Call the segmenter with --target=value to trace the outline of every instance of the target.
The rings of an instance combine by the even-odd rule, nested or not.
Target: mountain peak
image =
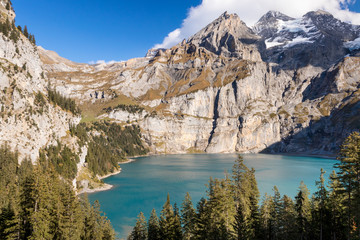
[[[258,22],[262,22],[271,20],[276,19],[280,19],[285,21],[293,19],[293,18],[290,17],[278,11],[274,11],[273,10],[269,11],[260,18]]]
[[[292,20],[294,19],[280,12],[276,11],[269,11],[259,19],[259,21],[254,25],[253,29],[257,34],[266,38],[267,38],[272,35],[277,31],[278,26],[278,22],[279,20],[286,21]]]
[[[239,53],[239,46],[246,44],[252,44],[256,42],[259,38],[239,17],[237,14],[230,14],[225,11],[222,15],[204,28],[190,38],[187,42],[199,47],[203,47],[213,53],[218,54],[224,54],[227,56],[237,56]]]
[[[309,16],[323,15],[332,16],[330,17],[334,16],[330,13],[324,10],[320,10],[320,9],[316,11],[307,12],[309,13],[305,14],[306,17],[306,15]]]

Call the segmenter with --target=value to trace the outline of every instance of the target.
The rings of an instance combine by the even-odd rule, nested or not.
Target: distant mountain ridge
[[[249,28],[236,14],[225,13],[190,38],[169,49],[151,49],[144,58],[139,58],[119,63],[70,66],[64,61],[50,63],[44,61],[44,68],[52,85],[65,95],[74,98],[83,108],[85,117],[91,119],[107,119],[125,124],[133,123],[140,126],[143,139],[153,153],[222,152],[281,152],[317,154],[332,154],[336,152],[340,143],[351,132],[360,128],[359,110],[360,42],[360,26],[344,23],[323,11],[310,12],[299,18],[292,18],[279,12],[271,11],[262,16],[253,28]],[[115,108],[119,104],[138,105],[144,111],[138,112],[129,112],[121,108]],[[41,59],[45,59],[49,52],[40,49]],[[100,98],[95,96],[95,92],[102,93]]]

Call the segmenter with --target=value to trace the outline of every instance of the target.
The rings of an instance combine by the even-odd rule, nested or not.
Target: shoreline
[[[82,189],[76,194],[78,195],[86,193],[93,193],[98,192],[105,191],[109,190],[113,188],[113,185],[105,183],[104,183],[99,187],[91,189],[87,188],[86,189]],[[115,175],[120,174],[122,170],[121,167],[116,171],[103,176],[98,176],[96,177],[100,180],[102,180]],[[122,162],[117,163],[120,164],[127,164],[136,161],[136,157],[140,157],[141,156],[137,156],[135,157],[129,158],[126,161]]]
[[[113,188],[113,185],[108,184],[104,183],[101,187],[90,189],[89,188],[83,189],[76,194],[78,195],[82,195],[80,194],[88,193],[86,194],[92,193],[104,191],[111,190],[109,189]]]
[[[308,157],[321,158],[328,159],[337,160],[336,155],[337,154],[331,155],[324,154],[320,154],[302,153],[260,153],[258,154],[263,154],[278,155],[291,156],[304,157]]]
[[[120,167],[118,170],[112,173],[107,174],[107,175],[102,176],[98,176],[96,177],[100,180],[107,178],[111,176],[116,175],[120,173],[121,173],[122,169]]]

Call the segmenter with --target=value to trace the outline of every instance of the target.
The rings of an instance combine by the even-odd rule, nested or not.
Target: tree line
[[[114,171],[114,170],[119,168],[118,163],[124,161],[128,157],[139,155],[143,155],[148,153],[148,149],[143,145],[141,138],[141,134],[139,126],[135,125],[124,126],[106,121],[97,121],[99,122],[87,123],[82,123],[76,126],[70,126],[70,130],[71,134],[79,138],[79,144],[82,145],[87,144],[88,148],[88,152],[85,160],[88,164],[88,168],[96,175],[105,175]],[[94,134],[95,130],[98,134]]]
[[[68,111],[69,111],[75,115],[79,115],[81,112],[80,108],[76,105],[76,103],[73,99],[66,97],[62,95],[54,89],[53,89],[50,87],[48,87],[48,97],[51,102],[56,105],[60,106],[63,110]]]
[[[11,40],[15,43],[17,43],[20,38],[20,34],[23,34],[32,44],[36,45],[36,43],[35,36],[29,32],[26,24],[23,29],[19,24],[16,28],[15,21],[15,20],[10,21],[9,18],[4,19],[0,19],[0,32],[2,33]],[[6,6],[7,11],[8,10],[12,9],[12,6],[9,1]]]
[[[0,239],[81,239],[108,240],[115,239],[115,234],[109,220],[101,213],[99,203],[90,204],[85,196],[81,197],[76,196],[71,185],[59,175],[50,162],[47,162],[48,166],[44,166],[41,161],[36,165],[32,165],[31,161],[25,159],[18,165],[18,154],[11,152],[7,146],[2,146],[0,149]]]
[[[285,195],[281,196],[276,186],[273,189],[273,194],[264,196],[261,205],[258,200],[260,196],[255,177],[255,170],[246,167],[241,155],[236,161],[232,169],[232,174],[226,174],[225,179],[210,179],[206,198],[202,198],[194,208],[189,194],[187,193],[180,209],[175,204],[171,206],[169,194],[158,218],[154,208],[147,222],[143,213],[139,214],[137,221],[128,239],[133,240],[154,240],[159,239],[166,240],[189,239],[204,240],[237,239],[241,240],[266,239],[272,240],[281,239],[298,239],[302,240],[311,239],[329,239],[333,240],[340,239],[360,239],[360,134],[356,132],[348,137],[343,144],[338,157],[340,161],[335,166],[339,172],[332,171],[327,185],[324,176],[325,172],[321,169],[320,178],[316,181],[317,191],[311,196],[305,184],[301,183],[295,200]]]

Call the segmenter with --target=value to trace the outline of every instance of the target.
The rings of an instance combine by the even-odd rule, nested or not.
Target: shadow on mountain
[[[355,131],[359,131],[360,127],[360,99],[356,99],[343,106],[331,112],[331,114],[316,121],[312,120],[307,128],[299,129],[294,129],[292,134],[278,142],[271,145],[262,151],[262,153],[295,153],[323,155],[333,155],[337,153],[341,144],[350,133]]]
[[[330,71],[325,71],[317,77],[314,78],[304,91],[303,94],[303,102],[307,100],[312,100],[316,99],[321,98],[329,94],[336,93],[340,93],[337,89],[336,83],[334,80],[339,72],[339,68],[335,68],[334,70]]]
[[[315,67],[319,67],[325,70],[342,59],[346,55],[350,53],[347,49],[344,48],[342,42],[326,38],[320,42],[310,43],[305,43],[299,44],[289,47],[285,47],[281,46],[269,48],[262,51],[262,57],[263,61],[268,62],[275,63],[278,65],[273,67],[273,72],[277,72],[279,70],[295,70],[310,65]]]

